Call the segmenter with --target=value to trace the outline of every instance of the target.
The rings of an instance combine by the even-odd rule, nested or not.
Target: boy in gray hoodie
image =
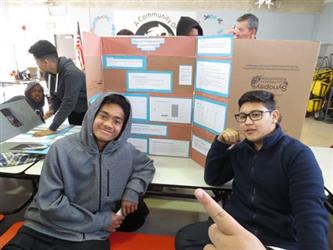
[[[59,140],[52,145],[44,162],[39,185],[39,190],[26,212],[24,225],[16,236],[4,249],[109,249],[108,236],[128,221],[143,223],[148,211],[141,199],[153,177],[155,170],[153,162],[146,154],[139,151],[127,141],[130,133],[131,123],[131,106],[124,96],[117,94],[104,94],[99,97],[89,108],[85,116],[80,133],[71,135]],[[116,212],[121,208],[121,214]]]

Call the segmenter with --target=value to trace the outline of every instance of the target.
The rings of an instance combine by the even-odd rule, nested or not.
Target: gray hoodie
[[[152,180],[155,170],[153,162],[146,154],[139,151],[127,142],[131,127],[131,113],[120,137],[116,140],[109,142],[102,152],[99,151],[92,132],[93,121],[103,99],[108,94],[104,94],[91,105],[86,113],[80,133],[74,134],[61,139],[52,145],[44,162],[39,185],[39,190],[25,215],[25,226],[39,232],[56,238],[73,241],[100,240],[108,238],[110,234],[108,230],[112,222],[111,212],[115,211],[117,203],[122,199],[138,203],[139,196],[143,194]]]

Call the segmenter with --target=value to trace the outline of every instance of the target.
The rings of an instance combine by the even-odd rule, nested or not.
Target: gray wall
[[[326,3],[321,13],[284,13],[264,11],[253,11],[252,13],[259,17],[259,31],[257,37],[259,39],[295,40],[319,40],[322,44],[333,43],[333,3],[331,1]],[[237,18],[247,11],[235,10],[220,10],[218,11],[199,11],[197,14],[198,19],[204,30],[205,35],[210,35],[223,33],[227,29],[233,26]]]
[[[315,36],[317,40],[319,40],[324,44],[333,44],[333,2],[331,1],[326,3],[324,8],[322,12],[319,17],[318,24],[316,28],[316,32]]]
[[[259,28],[257,36],[258,39],[283,40],[314,40],[314,30],[319,18],[319,13],[300,14],[286,13],[282,13],[258,11],[253,12],[259,19]],[[233,26],[237,18],[247,12],[236,10],[225,10],[221,11],[210,12],[206,11],[198,13],[198,19],[203,27],[205,35],[210,35],[222,33],[227,29]],[[218,19],[223,20],[222,22],[218,23]]]

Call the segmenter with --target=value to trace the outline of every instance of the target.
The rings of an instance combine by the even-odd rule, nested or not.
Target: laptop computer
[[[25,99],[21,99],[16,101],[0,104],[0,143],[5,141],[21,133],[24,133],[39,125],[43,123],[41,119],[30,106]]]

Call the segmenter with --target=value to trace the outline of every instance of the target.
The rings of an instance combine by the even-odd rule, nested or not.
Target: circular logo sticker
[[[157,21],[151,21],[141,25],[136,32],[135,35],[154,36],[174,36],[174,33],[170,27],[164,23]]]

